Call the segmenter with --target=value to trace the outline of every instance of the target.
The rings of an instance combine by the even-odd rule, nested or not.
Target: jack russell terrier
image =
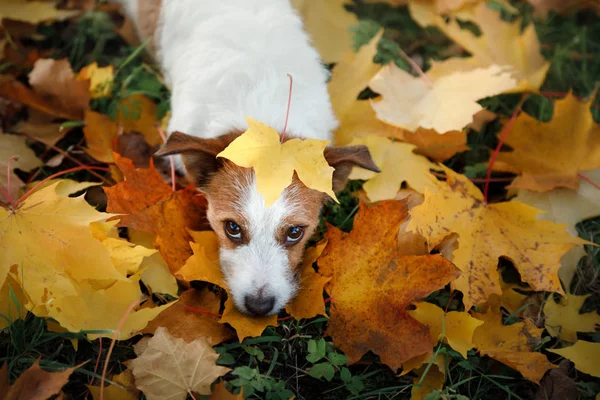
[[[168,140],[156,155],[175,155],[175,165],[208,199],[208,221],[220,240],[220,264],[234,302],[241,311],[257,316],[277,314],[294,295],[299,285],[299,271],[306,243],[317,227],[322,206],[327,199],[326,194],[307,188],[295,175],[291,184],[269,208],[257,189],[253,170],[240,167],[225,159],[215,157],[247,128],[246,116],[266,124],[281,132],[285,126],[291,75],[293,79],[293,89],[286,136],[330,140],[338,124],[331,105],[327,87],[328,73],[303,27],[301,19],[288,0],[120,0],[128,16],[135,24],[140,39],[149,40],[148,49],[160,65],[172,92],[171,105],[172,115],[168,127]],[[334,169],[333,190],[342,190],[353,165],[379,172],[365,146],[326,147],[325,158]]]

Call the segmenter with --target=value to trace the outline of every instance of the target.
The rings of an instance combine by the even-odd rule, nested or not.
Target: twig
[[[120,330],[124,324],[127,318],[134,308],[139,304],[140,300],[136,298],[129,306],[119,321],[114,333],[112,341],[110,345],[105,359],[100,385],[100,400],[104,400],[104,382],[106,377],[108,366],[109,360],[117,340],[120,334]]]
[[[488,167],[487,174],[485,182],[484,191],[484,200],[487,205],[488,200],[489,186],[491,180],[491,176],[494,164],[502,146],[507,138],[516,120],[517,116],[521,109],[521,108],[528,96],[528,94],[524,94],[521,99],[519,103],[515,109],[510,119],[506,124],[503,129],[500,136],[499,142],[496,148],[492,154],[490,160]]]
[[[599,185],[595,183],[589,178],[580,173],[579,172],[578,177],[581,179],[585,181],[597,189],[599,189],[600,191],[600,185]]]
[[[293,83],[293,79],[290,73],[286,74],[288,75],[290,81],[288,99],[286,113],[285,121],[281,136],[281,141],[283,144],[285,136],[288,123],[289,115],[291,104],[292,93]]]

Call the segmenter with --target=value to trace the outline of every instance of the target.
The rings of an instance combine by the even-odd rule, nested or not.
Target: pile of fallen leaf
[[[551,64],[543,58],[533,24],[521,29],[520,19],[508,23],[484,1],[388,1],[408,4],[412,18],[422,26],[434,26],[471,55],[435,62],[426,72],[411,58],[412,71],[373,62],[381,32],[356,53],[351,52],[348,27],[357,22],[340,1],[295,1],[325,61],[336,62],[328,88],[341,126],[335,133],[336,145],[366,144],[382,172],[376,173],[355,168],[350,179],[363,180],[359,207],[350,233],[328,224],[323,240],[306,250],[299,293],[279,319],[330,318],[323,337],[330,337],[352,365],[370,351],[397,374],[414,376],[412,395],[416,400],[443,388],[451,357],[438,351],[443,342],[464,358],[471,349],[512,368],[537,385],[559,365],[548,360],[549,351],[572,361],[579,372],[600,378],[600,343],[577,337],[595,331],[600,318],[596,312],[578,313],[586,298],[569,290],[586,241],[576,236],[575,223],[600,215],[600,127],[593,121],[590,107],[594,98],[580,99],[571,94],[554,102],[552,121],[542,123],[516,108],[511,119],[504,119],[482,108],[479,99],[510,93],[537,93]],[[127,362],[127,371],[106,376],[112,384],[88,387],[93,397],[137,399],[139,390],[149,399],[182,399],[194,393],[221,398],[230,392],[223,383],[212,384],[231,370],[216,364],[218,355],[211,347],[222,342],[260,336],[267,326],[278,326],[278,316],[251,318],[236,310],[219,267],[217,239],[205,220],[206,200],[190,186],[171,186],[165,179],[165,165],[150,156],[162,142],[156,102],[142,93],[119,97],[116,77],[121,66],[90,64],[75,72],[67,59],[50,58],[52,51],[35,47],[36,27],[78,17],[94,8],[116,15],[114,6],[72,1],[58,10],[53,2],[2,0],[0,6],[4,37],[0,42],[2,63],[7,63],[0,76],[0,106],[4,132],[0,133],[0,172],[0,213],[0,315],[0,329],[29,313],[51,320],[49,330],[85,333],[90,340],[102,337],[119,340],[145,335],[134,347],[137,357]],[[490,201],[487,179],[483,193],[469,178],[440,163],[467,149],[467,130],[476,131],[491,120],[502,124],[498,149],[490,153],[488,178],[493,170],[514,174],[505,201]],[[281,174],[274,182],[271,168],[259,168],[268,151],[255,154],[252,162],[239,155],[239,141],[222,155],[243,166],[254,167],[266,199],[276,199],[296,171],[302,180],[317,180],[310,169],[285,157],[275,161]],[[37,363],[8,388],[6,366],[0,372],[0,398],[46,398],[59,392],[75,368],[59,373],[42,372]],[[423,299],[448,286],[458,305],[451,312]],[[498,260],[509,263],[519,272],[522,284],[504,282]],[[65,150],[56,146],[65,136],[82,130],[79,141]],[[98,112],[93,104],[117,98],[113,115]],[[542,14],[561,5],[531,0]],[[118,32],[127,42],[134,42],[127,20]],[[546,335],[559,339],[553,349],[541,351]],[[459,20],[478,25],[480,36],[460,27]],[[280,144],[276,134],[271,145],[293,153],[295,144]],[[37,394],[27,394],[32,381],[45,382]],[[65,178],[64,174],[87,172],[86,181]],[[370,99],[357,100],[366,87],[379,95]],[[318,190],[329,191],[331,179],[317,182]],[[507,314],[517,322],[504,324]],[[243,140],[254,141],[251,131]]]

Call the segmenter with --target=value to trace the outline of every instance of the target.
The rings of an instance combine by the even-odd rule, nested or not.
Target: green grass
[[[280,322],[277,328],[268,328],[261,337],[223,343],[216,347],[220,363],[234,369],[226,377],[228,389],[255,393],[252,398],[285,399],[292,393],[299,399],[409,399],[414,375],[398,377],[373,354],[367,354],[362,361],[349,367],[342,366],[343,356],[324,335],[328,320],[322,317],[309,320]],[[112,98],[93,101],[92,109],[115,116],[122,99],[141,92],[157,102],[159,118],[169,110],[169,93],[158,77],[155,68],[144,60],[142,49],[129,47],[114,32],[114,23],[106,13],[90,12],[75,23],[58,23],[39,28],[42,38],[33,43],[41,49],[58,49],[53,56],[57,58],[67,57],[76,70],[94,61],[102,65],[113,64],[117,69]],[[98,382],[101,366],[96,369],[96,360],[104,361],[110,340],[88,341],[83,333],[75,334],[48,332],[46,321],[29,314],[0,333],[0,362],[8,362],[10,376],[13,380],[39,358],[44,369],[57,370],[88,361],[73,376],[65,391],[75,398],[85,398],[86,384]],[[572,89],[576,95],[584,97],[592,94],[600,77],[600,18],[589,11],[567,16],[552,15],[545,21],[533,19],[531,7],[520,1],[515,3],[525,24],[534,21],[541,42],[544,56],[551,61],[551,68],[541,91],[565,93]],[[353,28],[355,48],[365,45],[382,26],[385,30],[375,61],[382,64],[393,62],[405,70],[411,71],[399,49],[412,56],[419,55],[426,70],[432,61],[444,59],[446,50],[452,43],[435,28],[423,29],[411,20],[407,8],[357,1],[348,7],[360,17],[360,24]],[[525,380],[516,371],[471,350],[466,360],[446,345],[440,345],[437,351],[448,356],[449,364],[445,390],[427,399],[529,399],[535,396],[537,386]],[[458,154],[446,162],[448,166],[473,178],[483,178],[490,150],[495,148],[501,124],[494,122],[484,127],[481,133],[470,132],[468,136],[469,151]],[[593,294],[584,306],[585,310],[600,309],[600,247],[586,246],[587,256],[581,260],[572,288],[579,294]],[[325,232],[325,222],[349,232],[359,203],[354,194],[361,186],[361,182],[351,182],[339,197],[340,204],[328,203],[315,241]],[[543,121],[551,120],[553,106],[550,97],[532,94],[522,106],[525,112]],[[481,104],[502,116],[509,117],[520,100],[521,95],[504,95],[482,100]],[[123,369],[122,361],[134,356],[131,346],[138,338],[117,343],[109,362],[110,372],[117,373]],[[592,399],[600,390],[600,382],[578,373],[572,368],[570,375],[577,378],[580,399]],[[431,294],[427,300],[451,310],[461,309],[460,296],[450,296],[450,288]],[[600,218],[581,222],[577,227],[582,238],[600,244]],[[57,144],[62,149],[78,144],[82,137],[81,128],[76,128]],[[491,199],[503,199],[506,193],[504,183],[494,183],[491,187]],[[518,272],[507,262],[502,260],[503,274],[514,281],[519,281]],[[66,160],[59,168],[44,168],[38,179],[75,165]],[[600,122],[600,101],[597,97],[592,109],[595,120]],[[87,172],[82,172],[68,176],[78,180],[94,179]],[[600,335],[588,334],[580,338],[600,342]],[[551,347],[557,344],[554,339],[546,338],[541,346]],[[79,349],[75,352],[70,339],[79,339]],[[554,363],[559,359],[555,354],[546,353]],[[136,118],[135,109],[126,111],[131,118]],[[44,150],[34,146],[39,155]],[[507,316],[506,323],[515,322]],[[374,96],[366,91],[363,96]]]

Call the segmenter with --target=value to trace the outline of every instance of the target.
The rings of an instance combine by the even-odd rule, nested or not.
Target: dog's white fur
[[[290,85],[288,74],[293,77],[293,87],[287,132],[301,137],[330,140],[332,131],[337,125],[327,90],[328,73],[304,31],[301,20],[288,0],[162,0],[155,39],[156,57],[162,67],[167,83],[172,89],[171,109],[172,113],[168,128],[169,132],[178,131],[204,138],[214,138],[232,131],[247,130],[246,115],[256,119],[281,132],[284,128]],[[245,295],[255,295],[262,287],[268,295],[275,297],[275,305],[270,314],[278,312],[295,293],[295,285],[285,249],[275,240],[275,234],[285,216],[295,211],[288,200],[293,193],[286,193],[274,204],[267,209],[254,181],[237,201],[250,222],[250,243],[232,250],[221,250],[221,264],[237,307],[246,312],[244,301]],[[153,0],[120,0],[130,18],[139,23],[138,1],[157,1]],[[184,167],[177,156],[178,168]]]

